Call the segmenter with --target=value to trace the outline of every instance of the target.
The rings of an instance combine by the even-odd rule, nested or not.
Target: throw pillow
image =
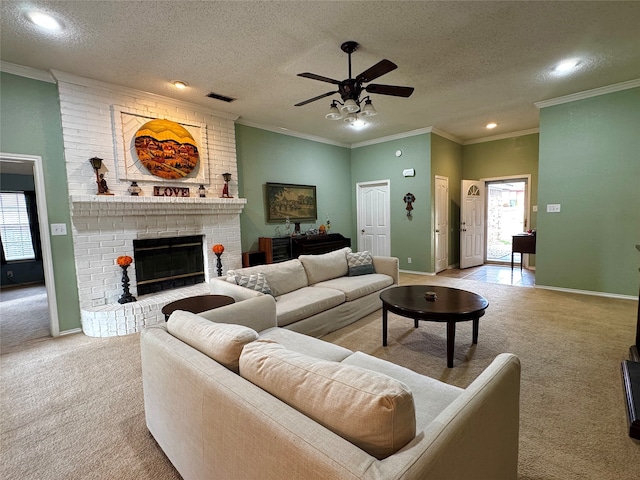
[[[304,267],[309,285],[339,277],[345,276],[348,270],[348,266],[346,260],[346,256],[351,250],[348,246],[344,248],[324,254],[310,255],[300,255],[298,259]]]
[[[223,323],[216,323],[189,312],[178,310],[172,313],[167,323],[167,329],[170,334],[238,374],[239,357],[244,346],[258,338],[258,332],[246,326]]]
[[[245,275],[240,275],[235,277],[238,285],[269,295],[273,295],[266,278],[264,274],[258,273],[259,274]]]
[[[277,343],[267,340],[257,340],[245,346],[240,358],[240,375],[248,380],[378,459],[383,459],[401,449],[415,437],[416,431],[415,408],[412,393],[405,384],[387,375],[355,366],[319,359],[289,350]]]
[[[348,270],[348,276],[356,276],[375,273],[375,269],[373,265],[373,261],[371,253],[368,251],[361,251],[363,252],[349,253],[347,254]]]

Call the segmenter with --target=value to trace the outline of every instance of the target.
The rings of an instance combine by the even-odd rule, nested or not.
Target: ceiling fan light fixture
[[[339,120],[343,118],[342,114],[337,107],[337,106],[336,102],[333,102],[330,107],[329,111],[325,116],[327,119],[332,120]]]
[[[354,113],[349,113],[345,116],[344,121],[349,124],[354,124],[357,120],[357,115]]]
[[[342,106],[341,109],[343,113],[347,113],[349,114],[358,112],[360,108],[356,102],[352,99],[347,99]]]
[[[375,108],[372,104],[372,101],[368,98],[366,99],[365,100],[365,104],[363,108],[362,107],[361,115],[366,116],[373,116],[377,114],[378,113]]]

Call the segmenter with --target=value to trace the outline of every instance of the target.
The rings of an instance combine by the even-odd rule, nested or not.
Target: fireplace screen
[[[186,236],[182,237],[161,238],[138,240],[133,240],[137,289],[138,295],[148,294],[205,282],[204,265],[203,236]]]

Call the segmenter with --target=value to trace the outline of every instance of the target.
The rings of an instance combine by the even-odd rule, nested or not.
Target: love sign
[[[189,188],[183,187],[168,187],[154,186],[154,196],[177,197],[190,197],[190,192]]]

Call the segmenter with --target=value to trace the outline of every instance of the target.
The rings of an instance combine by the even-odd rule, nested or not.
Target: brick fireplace
[[[83,332],[90,336],[113,336],[134,333],[149,325],[164,322],[160,309],[168,302],[189,296],[209,293],[208,281],[216,275],[215,258],[211,250],[214,244],[221,243],[226,248],[222,258],[224,271],[241,267],[240,214],[247,200],[237,196],[237,165],[235,149],[235,117],[171,99],[53,71],[59,89],[71,215],[71,233],[73,237],[74,257]],[[204,283],[153,293],[139,294],[136,282],[136,262],[129,267],[130,289],[138,301],[124,304],[116,302],[122,293],[122,270],[116,263],[116,257],[123,255],[134,257],[134,241],[195,235],[202,238],[202,252]],[[151,175],[132,162],[127,128],[149,118],[163,118],[198,128],[201,157],[199,170],[190,178],[169,181]],[[89,161],[94,156],[104,159],[102,172],[112,195],[96,195],[95,175]],[[192,195],[186,198],[153,196],[153,186],[188,187]],[[233,174],[228,188],[233,198],[219,198],[224,185],[223,171]],[[142,190],[140,196],[131,196],[127,189],[132,181],[136,181]],[[201,183],[207,190],[207,196],[201,199],[196,192]]]

